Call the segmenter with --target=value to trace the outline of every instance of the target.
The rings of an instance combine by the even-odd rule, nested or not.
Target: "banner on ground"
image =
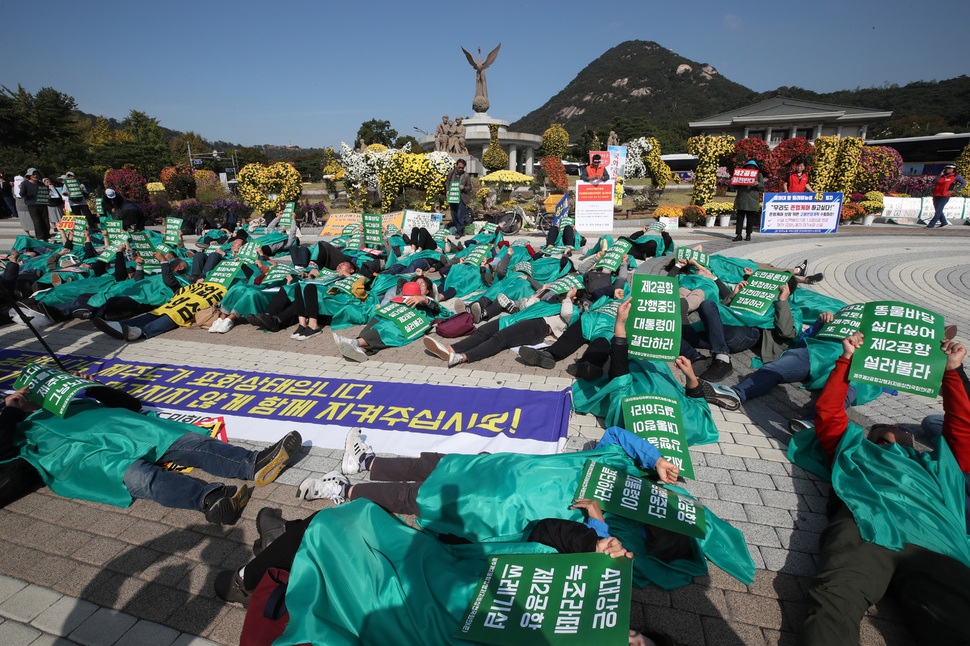
[[[730,304],[731,309],[750,312],[758,316],[764,316],[778,298],[778,290],[781,285],[787,283],[792,276],[789,272],[759,269],[746,279],[747,284],[734,298]]]
[[[428,213],[410,210],[405,210],[402,219],[402,223],[398,224],[399,228],[410,235],[411,230],[415,227],[424,228],[431,234],[435,234],[441,226],[443,218],[443,214],[439,213]]]
[[[634,274],[631,288],[632,304],[626,326],[629,356],[658,361],[676,361],[680,350],[682,322],[680,309],[679,288],[677,277]]]
[[[613,192],[614,186],[612,181],[599,183],[576,181],[576,227],[585,232],[608,232],[613,230],[613,215],[614,211],[613,198]]]
[[[358,379],[339,379],[184,365],[172,365],[68,355],[59,355],[69,371],[81,371],[132,394],[164,417],[190,423],[215,416],[225,417],[234,438],[272,442],[295,428],[315,446],[340,450],[349,429],[361,426],[368,441],[377,452],[417,457],[421,452],[477,454],[483,451],[549,454],[558,452],[566,442],[571,404],[571,390],[544,391],[424,384],[375,382]],[[33,361],[46,359],[43,354],[16,349],[0,349],[0,387],[10,389],[17,373]]]
[[[815,338],[831,340],[841,342],[841,340],[859,331],[865,306],[865,303],[857,303],[848,305],[842,308],[835,314],[832,322],[826,324],[816,333]]]
[[[70,403],[80,391],[97,384],[42,363],[31,363],[22,370],[13,386],[16,390],[27,386],[30,400],[42,406],[43,409],[63,418]]]
[[[761,229],[762,233],[836,233],[839,225],[841,208],[843,197],[843,193],[821,193],[821,199],[816,199],[816,194],[808,193],[766,193],[763,201]]]
[[[849,379],[894,389],[904,392],[936,398],[941,385],[946,358],[940,347],[944,331],[944,316],[927,309],[899,302],[884,301],[866,303],[862,315],[860,329],[865,336],[864,344],[854,352],[849,372]]]
[[[208,282],[189,284],[183,288],[165,304],[151,311],[152,314],[167,316],[180,326],[185,327],[193,325],[195,321],[195,313],[219,302],[227,291],[224,285]]]
[[[587,498],[598,502],[603,512],[614,514],[640,522],[697,538],[703,538],[706,534],[706,517],[704,507],[694,500],[639,477],[587,459],[576,494],[575,499]]]
[[[333,213],[328,216],[327,221],[318,236],[335,236],[346,235],[344,229],[349,225],[361,226],[361,214],[345,213]],[[382,222],[385,227],[388,224],[393,223],[403,231],[410,231],[411,224],[405,225],[404,220],[405,212],[382,214]],[[437,221],[440,225],[441,218],[441,214],[418,214],[421,215],[431,215],[433,220],[437,216]],[[428,232],[434,232],[430,228]]]
[[[599,553],[575,553],[571,554],[516,554],[491,557],[455,635],[462,640],[507,646],[533,646],[537,644],[557,646],[597,644],[601,645],[628,644],[632,579],[632,559],[624,557],[615,558]]]
[[[624,419],[624,428],[653,444],[667,460],[677,465],[683,477],[693,479],[695,476],[685,434],[680,402],[675,399],[658,395],[637,395],[624,398],[621,403]]]

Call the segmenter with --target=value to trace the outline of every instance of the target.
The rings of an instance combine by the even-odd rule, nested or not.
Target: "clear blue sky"
[[[442,114],[469,116],[475,77],[459,47],[487,52],[501,42],[500,55],[487,73],[492,117],[513,121],[539,107],[605,51],[626,40],[652,40],[692,60],[713,65],[723,75],[758,92],[794,85],[820,92],[954,77],[968,72],[970,40],[965,37],[966,15],[959,3],[941,4],[942,12],[901,0],[824,1],[786,4],[753,0],[743,2],[640,2],[622,3],[495,1],[474,6],[471,2],[311,1],[164,2],[50,1],[24,14],[25,5],[3,2],[4,67],[0,83],[14,89],[18,83],[33,93],[47,85],[74,97],[81,111],[123,119],[132,108],[146,112],[167,128],[196,131],[207,139],[253,144],[288,144],[316,147],[352,142],[362,121],[386,118],[400,134],[415,134],[413,126],[432,132]],[[46,15],[50,31],[38,32]]]

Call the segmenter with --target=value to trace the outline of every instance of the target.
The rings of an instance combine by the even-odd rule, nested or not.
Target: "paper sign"
[[[679,261],[689,261],[694,260],[703,267],[709,267],[710,261],[710,255],[701,251],[700,251],[686,247],[678,247],[676,254],[676,259]]]
[[[410,342],[422,336],[430,327],[430,322],[412,307],[397,302],[390,302],[375,308],[375,315],[390,320],[397,326],[404,337]]]
[[[150,238],[149,233],[144,231],[136,231],[129,234],[130,243],[137,256],[143,260],[143,269],[146,274],[154,273],[160,270],[160,263],[154,256],[156,249]]]
[[[379,214],[372,214],[362,213],[363,233],[363,242],[365,247],[372,249],[383,249],[384,244],[383,233],[383,217]]]
[[[816,334],[814,338],[831,340],[841,342],[841,340],[859,331],[865,306],[865,303],[858,303],[845,306],[836,313],[832,322],[825,324]]]
[[[571,290],[571,289],[582,290],[584,286],[582,277],[577,274],[567,274],[567,275],[554,281],[547,286],[548,290],[560,295],[565,294]]]
[[[291,201],[286,203],[282,212],[277,226],[286,232],[288,230],[292,227],[296,205],[296,203]]]
[[[584,231],[613,231],[613,190],[614,186],[612,181],[599,183],[577,181],[576,186],[576,210],[575,217],[577,227]]]
[[[461,183],[458,181],[453,181],[448,184],[447,201],[450,204],[457,204],[461,202]]]
[[[793,274],[788,272],[771,270],[756,270],[747,280],[747,285],[734,298],[730,304],[731,309],[750,312],[758,316],[766,314],[778,297],[778,290],[781,285],[787,283]]]
[[[732,175],[731,182],[731,186],[754,186],[758,184],[757,179],[759,171],[757,167],[747,167],[743,166],[735,169]]]
[[[632,303],[626,326],[629,356],[633,357],[659,361],[675,361],[680,353],[682,320],[680,310],[679,287],[677,278],[648,275],[634,274],[631,288]]]
[[[239,257],[234,259],[225,259],[219,262],[206,276],[206,282],[218,284],[228,289],[231,284],[235,279],[241,269],[243,262]]]
[[[605,269],[612,273],[617,272],[623,261],[623,256],[627,255],[632,247],[632,242],[626,239],[619,239],[610,246],[607,250],[594,265],[593,269]]]
[[[662,456],[679,467],[681,476],[692,479],[695,477],[688,448],[680,403],[677,399],[656,395],[636,395],[623,398],[621,405],[624,417],[624,428],[653,444],[660,452]]]
[[[87,388],[98,384],[47,365],[35,362],[23,369],[14,385],[14,390],[27,387],[31,400],[41,405],[43,409],[63,418],[69,405],[78,392]]]
[[[181,218],[171,217],[165,217],[165,227],[163,241],[165,244],[177,247],[179,243],[181,228],[183,222]]]

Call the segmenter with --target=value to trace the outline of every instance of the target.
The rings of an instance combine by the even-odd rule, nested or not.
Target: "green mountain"
[[[646,41],[627,41],[612,48],[588,65],[562,90],[542,106],[510,125],[515,130],[540,134],[553,123],[561,123],[572,135],[588,128],[601,129],[619,118],[649,122],[656,125],[687,121],[753,103],[757,98],[757,93],[720,75],[712,65],[691,61],[654,42]]]

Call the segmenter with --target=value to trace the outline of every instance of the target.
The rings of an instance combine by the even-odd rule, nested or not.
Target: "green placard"
[[[128,239],[128,235],[124,230],[122,222],[117,220],[106,220],[104,223],[105,239],[105,246],[110,248],[113,254],[120,245],[125,243]]]
[[[439,228],[432,236],[432,237],[438,245],[438,246],[444,252],[444,243],[446,239],[449,234],[449,230],[445,228]]]
[[[99,216],[105,216],[104,202],[103,198],[98,198],[94,200],[95,206],[95,213]]]
[[[130,244],[132,248],[139,257],[143,259],[143,269],[146,274],[153,273],[160,270],[160,262],[153,257],[156,250],[154,245],[151,241],[149,233],[145,231],[139,231],[129,233]]]
[[[83,242],[87,231],[87,221],[84,215],[78,214],[73,216],[73,240]]]
[[[448,184],[447,201],[450,204],[457,204],[461,202],[461,185],[459,181],[453,181]]]
[[[520,261],[513,266],[511,270],[518,272],[528,275],[528,276],[532,276],[532,265],[530,261]]]
[[[38,183],[34,201],[35,205],[41,206],[48,206],[50,203],[50,189],[44,184]]]
[[[655,235],[660,235],[667,229],[667,225],[661,222],[654,222],[649,225],[646,232]]]
[[[560,220],[558,225],[560,228],[560,230],[568,226],[575,226],[575,216],[564,215]]]
[[[66,178],[64,182],[69,197],[73,199],[78,199],[83,198],[83,192],[79,181],[75,178]]]
[[[624,417],[625,429],[645,439],[656,447],[667,460],[677,465],[680,469],[680,475],[691,480],[695,477],[686,439],[680,402],[672,398],[656,395],[635,395],[623,399],[621,404]]]
[[[511,646],[584,646],[592,644],[599,646],[628,645],[632,581],[632,558],[615,558],[599,553],[575,553],[571,554],[522,554],[491,557],[455,636],[462,640]]]
[[[247,262],[255,262],[260,254],[260,245],[255,241],[250,241],[241,246],[235,257]]]
[[[316,280],[306,282],[317,282],[317,280],[324,281],[331,286],[328,291],[334,291],[338,293],[342,293],[353,296],[353,287],[357,280],[357,277],[353,276],[338,279],[332,278],[324,278],[324,274],[321,273],[320,278]],[[333,276],[336,276],[335,271]]]
[[[623,260],[623,256],[628,254],[632,246],[632,242],[622,239],[616,241],[604,254],[596,263],[593,268],[596,269],[605,269],[612,273],[616,272],[619,268]]]
[[[290,229],[293,223],[293,219],[296,207],[296,203],[291,201],[285,204],[279,220],[278,227],[285,231]]]
[[[701,251],[685,247],[679,247],[677,250],[676,259],[679,261],[688,261],[693,260],[704,267],[709,267],[710,261],[710,255]]]
[[[205,282],[214,283],[221,285],[228,288],[239,273],[243,262],[241,258],[225,259],[219,262],[206,276]]]
[[[361,223],[351,223],[344,226],[341,232],[341,236],[350,236],[356,233],[361,231]]]
[[[860,330],[865,303],[858,303],[845,306],[836,313],[832,322],[824,325],[815,336],[815,338],[832,340],[841,342],[841,340]]]
[[[404,337],[410,342],[424,335],[430,327],[430,322],[412,307],[397,302],[389,302],[374,309],[376,315],[394,322]]]
[[[747,284],[734,298],[731,302],[730,307],[737,310],[751,312],[758,316],[762,316],[768,312],[772,305],[778,298],[778,288],[792,277],[790,272],[758,269],[747,280]]]
[[[267,285],[279,282],[285,282],[288,276],[293,275],[298,275],[301,273],[291,265],[282,263],[279,263],[272,266],[266,274],[261,283],[261,285]]]
[[[82,378],[76,377],[68,373],[47,365],[35,362],[30,364],[22,370],[14,385],[14,390],[27,386],[31,401],[39,404],[46,410],[58,416],[63,418],[70,403],[79,391],[98,384]]]
[[[355,250],[359,250],[363,243],[363,236],[362,232],[358,230],[349,237],[346,242],[346,248]]]
[[[541,253],[547,256],[562,256],[566,251],[571,249],[569,247],[561,246],[548,246],[538,249]]]
[[[178,247],[182,223],[183,223],[181,218],[171,217],[165,217],[165,227],[163,239],[163,242],[174,247]]]
[[[164,242],[163,242],[156,245],[156,250],[160,253],[164,255],[168,254],[173,253],[172,247]]]
[[[484,223],[481,229],[480,233],[493,234],[497,231],[498,227],[495,223],[490,222],[488,223]]]
[[[638,358],[661,361],[675,361],[680,353],[682,320],[680,309],[679,286],[677,278],[661,276],[634,274],[631,289],[632,303],[626,326],[629,356]]]
[[[575,499],[586,498],[598,501],[603,511],[696,538],[703,538],[706,534],[705,509],[694,500],[632,474],[617,470],[587,459]]]
[[[466,256],[462,259],[463,263],[475,266],[481,266],[486,261],[490,254],[492,248],[491,244],[480,243],[482,244],[475,244]]]
[[[371,249],[383,249],[384,244],[383,231],[383,217],[379,214],[374,214],[362,213],[363,233],[363,238],[364,246]]]
[[[572,289],[582,290],[584,286],[582,278],[576,274],[569,274],[554,281],[547,286],[548,290],[560,295],[565,294]]]
[[[849,379],[895,389],[904,392],[936,398],[940,389],[946,358],[940,347],[944,329],[943,316],[927,309],[899,302],[882,301],[865,304],[860,329],[865,335],[863,346],[854,352],[848,377]]]

